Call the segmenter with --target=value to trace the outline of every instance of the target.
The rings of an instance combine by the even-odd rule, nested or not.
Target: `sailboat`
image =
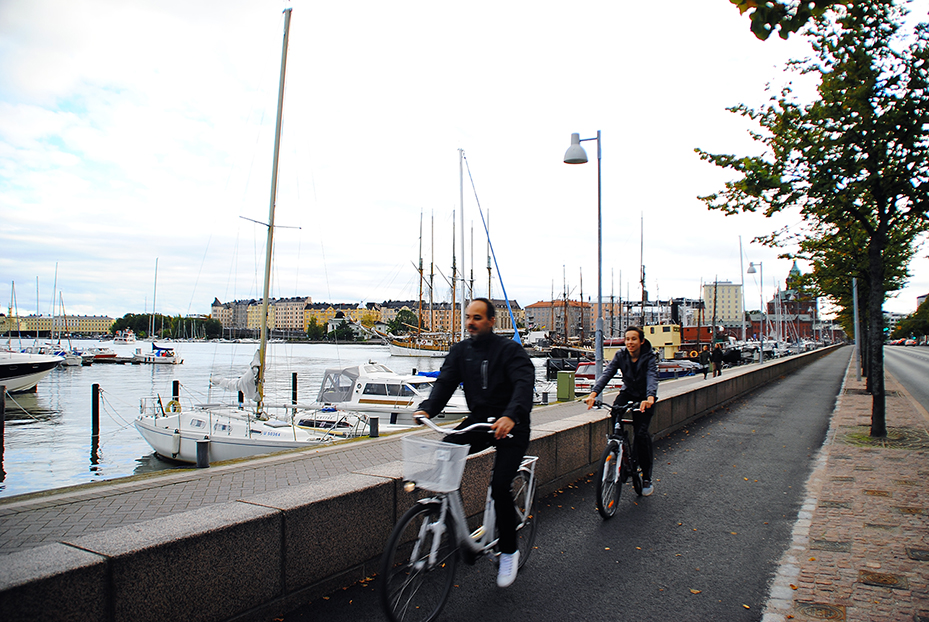
[[[182,462],[197,463],[197,444],[208,441],[208,458],[210,462],[222,461],[317,445],[332,440],[332,434],[296,425],[297,410],[296,406],[281,407],[288,416],[286,420],[271,418],[264,394],[266,372],[268,303],[270,290],[271,263],[283,103],[291,8],[284,10],[285,18],[278,100],[264,278],[264,294],[261,313],[260,346],[247,370],[236,380],[223,379],[213,380],[217,384],[240,391],[246,399],[254,403],[254,408],[243,405],[198,404],[186,409],[174,398],[166,403],[158,396],[142,399],[142,413],[134,422],[135,428],[160,456]]]

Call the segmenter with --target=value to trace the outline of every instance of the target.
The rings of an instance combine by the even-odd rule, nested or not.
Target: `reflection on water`
[[[60,367],[40,382],[36,393],[13,395],[6,403],[3,461],[0,465],[0,498],[183,466],[157,457],[133,427],[143,397],[161,396],[165,403],[172,398],[172,382],[179,381],[182,402],[234,402],[234,393],[210,385],[211,377],[237,378],[247,369],[258,345],[221,343],[175,343],[175,347],[184,364],[176,365],[99,364],[86,367]],[[326,369],[362,364],[374,359],[401,373],[438,370],[443,360],[391,357],[386,346],[303,344],[269,344],[266,391],[269,403],[290,403],[293,373],[297,374],[298,402],[314,402]],[[92,385],[100,386],[99,436],[92,435]],[[107,343],[120,356],[130,357],[136,348],[151,350],[150,343],[126,345]],[[98,346],[96,341],[74,342],[75,347]]]

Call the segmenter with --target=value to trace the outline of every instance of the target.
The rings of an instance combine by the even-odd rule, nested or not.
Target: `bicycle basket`
[[[458,488],[468,456],[469,446],[446,443],[440,441],[418,438],[402,437],[403,457],[403,472],[405,480],[415,482],[418,487],[429,491],[446,493],[454,491]]]

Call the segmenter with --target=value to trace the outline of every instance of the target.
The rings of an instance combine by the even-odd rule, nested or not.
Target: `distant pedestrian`
[[[707,379],[708,373],[710,369],[711,361],[711,353],[708,345],[703,345],[702,351],[699,354],[698,359],[703,371],[704,379]]]
[[[721,372],[723,363],[723,352],[720,344],[718,342],[714,348],[711,357],[713,368],[713,377],[721,376]]]

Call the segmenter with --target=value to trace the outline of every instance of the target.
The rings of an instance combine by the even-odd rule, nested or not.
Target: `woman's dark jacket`
[[[508,417],[515,422],[514,430],[528,434],[535,376],[535,368],[522,346],[513,340],[490,333],[475,339],[467,339],[455,344],[447,355],[428,399],[422,402],[418,408],[434,416],[442,410],[459,384],[463,383],[467,404],[471,413],[468,418],[471,422],[483,422],[490,418]]]
[[[622,393],[627,399],[635,401],[645,401],[649,396],[657,398],[658,379],[657,358],[649,341],[645,339],[642,344],[637,361],[633,362],[628,350],[622,349],[615,356],[597,381],[592,391],[600,395],[603,389],[619,370],[622,374],[623,385]]]

